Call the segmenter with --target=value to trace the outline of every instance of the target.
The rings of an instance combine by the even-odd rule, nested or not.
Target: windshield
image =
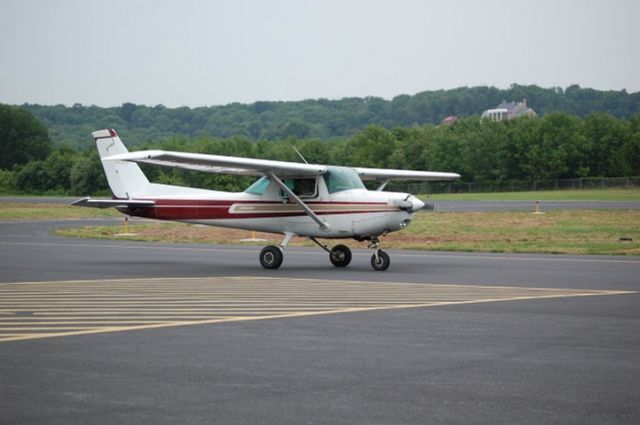
[[[329,166],[327,169],[327,173],[323,175],[329,193],[333,193],[346,190],[355,189],[366,189],[358,174],[354,169],[345,167],[339,167]]]

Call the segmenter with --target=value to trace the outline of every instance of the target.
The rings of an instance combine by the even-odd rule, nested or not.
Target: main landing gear
[[[345,267],[350,264],[352,258],[352,254],[350,248],[344,245],[337,245],[331,248],[321,243],[314,237],[310,237],[310,241],[311,240],[324,250],[329,253],[329,258],[332,264],[336,267],[341,268]]]
[[[281,248],[273,245],[264,247],[261,251],[259,259],[262,266],[266,269],[276,269],[280,267],[283,261],[283,252]]]
[[[280,246],[280,247],[271,245],[263,248],[260,253],[259,260],[261,265],[266,269],[276,269],[280,267],[283,261],[283,251],[290,241],[294,235],[291,233],[286,233],[285,237]]]
[[[283,250],[287,245],[293,236],[293,234],[286,234],[284,239],[280,246],[266,246],[261,250],[259,259],[262,266],[266,269],[276,269],[280,267],[283,261]],[[330,248],[320,242],[314,237],[310,237],[311,240],[328,253],[330,262],[336,267],[343,268],[349,265],[352,259],[352,252],[348,246],[340,244]],[[368,248],[374,249],[374,253],[371,258],[371,264],[374,270],[379,271],[383,271],[388,269],[390,265],[390,256],[379,248],[380,242],[378,237],[368,237],[363,239],[359,239],[360,241],[365,240],[369,241]]]

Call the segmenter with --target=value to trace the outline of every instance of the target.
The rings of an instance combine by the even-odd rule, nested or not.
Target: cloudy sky
[[[478,85],[493,85],[504,89],[513,83],[564,87],[576,83],[588,88],[640,91],[640,1],[636,0],[481,0],[387,0],[99,0],[0,0],[0,102],[15,104],[27,103],[113,106],[128,102],[151,105],[182,106],[218,105],[233,102],[249,103],[258,100],[287,100],[375,96],[386,98],[423,91]]]

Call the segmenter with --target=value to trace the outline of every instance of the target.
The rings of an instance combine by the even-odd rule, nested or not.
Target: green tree
[[[17,190],[24,193],[37,194],[41,194],[45,192],[50,188],[49,183],[49,179],[43,161],[32,161],[15,170],[14,185]]]
[[[50,155],[46,159],[43,164],[46,173],[48,177],[47,190],[53,190],[60,193],[68,191],[71,187],[70,180],[70,175],[76,159],[76,152],[68,148],[62,148],[56,150]]]
[[[347,164],[355,166],[385,168],[388,164],[391,157],[395,149],[395,138],[392,132],[380,126],[372,125],[355,135],[350,141],[346,149],[346,159]]]
[[[442,129],[436,133],[433,141],[428,147],[427,152],[427,163],[425,168],[428,170],[447,171],[452,171],[461,174],[465,180],[472,179],[473,172],[470,166],[466,162],[464,158],[468,156],[468,147],[463,140],[458,137],[452,128]]]
[[[0,169],[0,194],[10,194],[14,192],[13,179],[13,172],[8,170],[4,170]]]
[[[590,149],[588,161],[591,175],[596,176],[627,176],[631,171],[628,154],[623,147],[629,144],[632,133],[629,123],[623,120],[619,120],[608,114],[604,113],[596,113],[587,117],[584,123],[585,127],[585,136],[588,141]]]
[[[640,114],[637,114],[629,120],[631,135],[625,145],[623,145],[622,150],[624,156],[627,160],[630,175],[636,176],[640,176]]]
[[[97,151],[93,150],[87,155],[79,156],[71,169],[69,178],[70,182],[70,190],[71,194],[80,196],[103,192],[108,190],[107,182],[103,170]]]
[[[46,128],[41,122],[36,119],[32,113],[21,108],[0,104],[0,149],[3,153],[0,156],[0,169],[10,169],[17,164],[25,164],[30,161],[45,159],[52,149],[52,143],[50,139]]]
[[[137,108],[137,105],[127,102],[121,105],[120,109],[119,114],[125,121],[130,122],[132,119],[133,115]]]
[[[528,171],[530,177],[534,180],[579,177],[588,175],[588,168],[586,158],[589,147],[582,131],[581,122],[577,117],[563,113],[552,113],[544,116],[541,120],[539,136],[539,140],[528,148],[523,168]]]

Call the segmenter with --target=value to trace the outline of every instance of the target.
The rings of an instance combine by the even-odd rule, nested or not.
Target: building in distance
[[[458,120],[459,119],[457,116],[451,115],[446,117],[441,121],[442,126],[443,125],[448,125],[452,124]]]
[[[504,101],[495,108],[484,111],[480,119],[489,119],[493,121],[499,121],[516,118],[524,116],[529,116],[533,117],[537,116],[536,112],[532,108],[528,107],[526,98],[521,101],[523,102],[508,102]]]

